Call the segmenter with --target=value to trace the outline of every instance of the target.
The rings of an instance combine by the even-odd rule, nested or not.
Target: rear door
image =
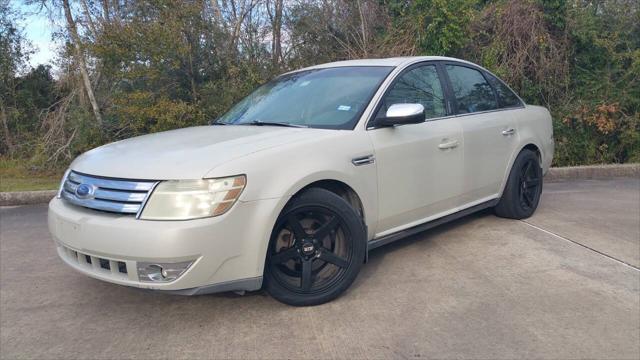
[[[448,78],[452,103],[462,128],[465,145],[464,149],[463,197],[460,205],[487,200],[498,195],[510,157],[518,143],[515,120],[510,112],[502,110],[498,99],[498,95],[485,76],[484,71],[475,67],[453,62],[442,64]]]
[[[441,71],[434,63],[422,63],[404,70],[394,81],[378,105],[373,122],[369,124],[368,133],[374,147],[378,178],[379,216],[377,231],[378,237],[419,224],[442,212],[451,211],[458,202],[462,187],[463,146],[462,129],[457,118],[452,117],[447,105]],[[426,122],[422,123],[391,127],[375,127],[375,119],[384,117],[389,106],[400,103],[418,103],[424,105]]]

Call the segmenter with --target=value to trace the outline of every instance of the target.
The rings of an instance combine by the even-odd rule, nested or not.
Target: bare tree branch
[[[76,56],[78,62],[84,85],[87,95],[89,98],[97,124],[101,127],[103,122],[90,80],[84,56],[81,45],[81,40],[78,32],[77,27],[72,15],[69,3],[69,0],[63,0],[63,4],[68,30],[73,40]]]

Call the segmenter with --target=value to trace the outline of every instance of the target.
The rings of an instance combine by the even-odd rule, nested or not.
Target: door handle
[[[438,148],[442,150],[453,149],[451,148],[456,148],[459,144],[458,140],[454,140],[446,142],[445,142],[438,145]]]
[[[515,133],[515,129],[513,128],[509,128],[507,129],[506,129],[502,131],[502,135],[507,136],[513,135]]]
[[[375,158],[373,154],[372,154],[364,156],[353,158],[352,160],[352,164],[356,166],[360,166],[369,164],[373,164],[375,162]]]

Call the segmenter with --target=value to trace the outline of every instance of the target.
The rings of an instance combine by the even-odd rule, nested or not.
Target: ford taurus
[[[499,217],[523,219],[533,214],[541,196],[543,176],[550,166],[554,150],[551,117],[546,108],[525,104],[505,83],[485,69],[464,60],[440,57],[410,57],[329,63],[286,73],[263,85],[209,125],[145,135],[101,146],[76,158],[62,180],[58,196],[49,205],[49,227],[62,260],[71,267],[94,278],[118,284],[178,294],[192,295],[224,291],[249,291],[264,288],[277,300],[293,305],[316,305],[336,298],[352,284],[371,249],[481,209],[492,208]]]

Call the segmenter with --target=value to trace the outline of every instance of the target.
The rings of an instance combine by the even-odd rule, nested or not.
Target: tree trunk
[[[110,21],[110,17],[109,0],[101,0],[103,11],[102,17],[104,21],[108,22]]]
[[[230,43],[229,44],[229,54],[235,54],[237,50],[237,43],[239,39],[242,23],[244,21],[244,17],[240,17],[242,18],[237,18],[234,25]]]
[[[189,74],[191,89],[192,102],[196,104],[198,97],[198,95],[195,76],[196,76],[195,71],[194,72],[192,49],[193,49],[191,45],[189,45],[189,52],[188,56],[189,66]]]
[[[237,46],[242,28],[242,24],[253,9],[257,2],[256,0],[245,0],[241,6],[239,14],[236,11],[235,6],[231,6],[234,14],[234,24],[231,36],[229,47],[229,53],[234,55],[237,51]]]
[[[76,25],[71,13],[69,2],[69,0],[63,0],[63,5],[68,28],[73,41],[77,59],[87,95],[89,99],[97,122],[100,127],[102,124],[102,119],[98,105],[94,95],[81,46],[81,42],[78,33]]]
[[[83,10],[84,14],[90,29],[93,34],[94,38],[97,38],[98,34],[95,24],[93,20],[87,3],[86,0],[82,0],[81,3]]]
[[[5,141],[7,146],[7,148],[9,155],[13,155],[15,151],[15,147],[12,140],[10,132],[8,126],[8,121],[3,102],[0,99],[0,120],[2,123]]]
[[[362,47],[363,54],[365,58],[368,57],[368,51],[366,22],[362,7],[361,1],[359,0],[357,2],[357,4],[360,17]]]
[[[275,69],[279,69],[279,64],[282,56],[281,43],[281,30],[282,26],[283,6],[283,0],[274,0],[274,15],[272,18],[272,63]]]
[[[217,25],[221,26],[223,25],[222,14],[217,0],[211,0],[210,2],[213,12],[214,20],[217,24]]]

